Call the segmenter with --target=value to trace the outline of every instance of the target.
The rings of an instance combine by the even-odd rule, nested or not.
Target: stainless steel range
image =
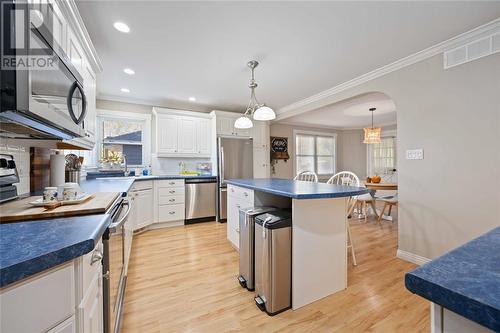
[[[18,183],[20,181],[17,170],[13,155],[5,154],[0,154],[0,202],[4,202],[9,200],[16,199],[18,196],[17,189],[14,183]]]

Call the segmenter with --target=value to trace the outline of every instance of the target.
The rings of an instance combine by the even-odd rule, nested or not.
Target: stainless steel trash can
[[[291,211],[280,210],[257,216],[255,220],[255,301],[258,307],[270,315],[274,315],[283,311],[291,307],[291,255],[292,227]]]
[[[257,216],[264,213],[276,210],[276,208],[268,207],[252,207],[248,208],[241,208],[239,214],[239,275],[238,280],[241,286],[246,288],[252,292],[254,289],[254,250],[255,246],[254,237],[254,221]]]

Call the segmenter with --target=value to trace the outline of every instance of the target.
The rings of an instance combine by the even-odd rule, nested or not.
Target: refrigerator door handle
[[[223,186],[224,184],[225,179],[224,174],[224,150],[222,145],[220,145],[220,158],[221,166],[220,170],[221,174],[220,179],[220,186]]]

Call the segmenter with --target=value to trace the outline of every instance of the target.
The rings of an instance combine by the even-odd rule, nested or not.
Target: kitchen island
[[[244,205],[249,206],[273,206],[292,209],[292,308],[296,309],[347,288],[347,215],[347,198],[368,193],[366,188],[343,186],[273,178],[263,178],[261,179],[235,179],[227,180],[228,188],[228,237],[237,248],[237,240],[233,237],[232,226],[238,218],[237,210]]]

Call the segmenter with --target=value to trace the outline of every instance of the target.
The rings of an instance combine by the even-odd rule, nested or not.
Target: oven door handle
[[[122,206],[126,206],[125,205],[128,207],[126,212],[124,216],[119,220],[116,222],[111,223],[108,228],[110,232],[115,232],[117,228],[119,228],[127,219],[131,211],[132,207],[132,206],[131,202],[125,199],[122,204]]]

